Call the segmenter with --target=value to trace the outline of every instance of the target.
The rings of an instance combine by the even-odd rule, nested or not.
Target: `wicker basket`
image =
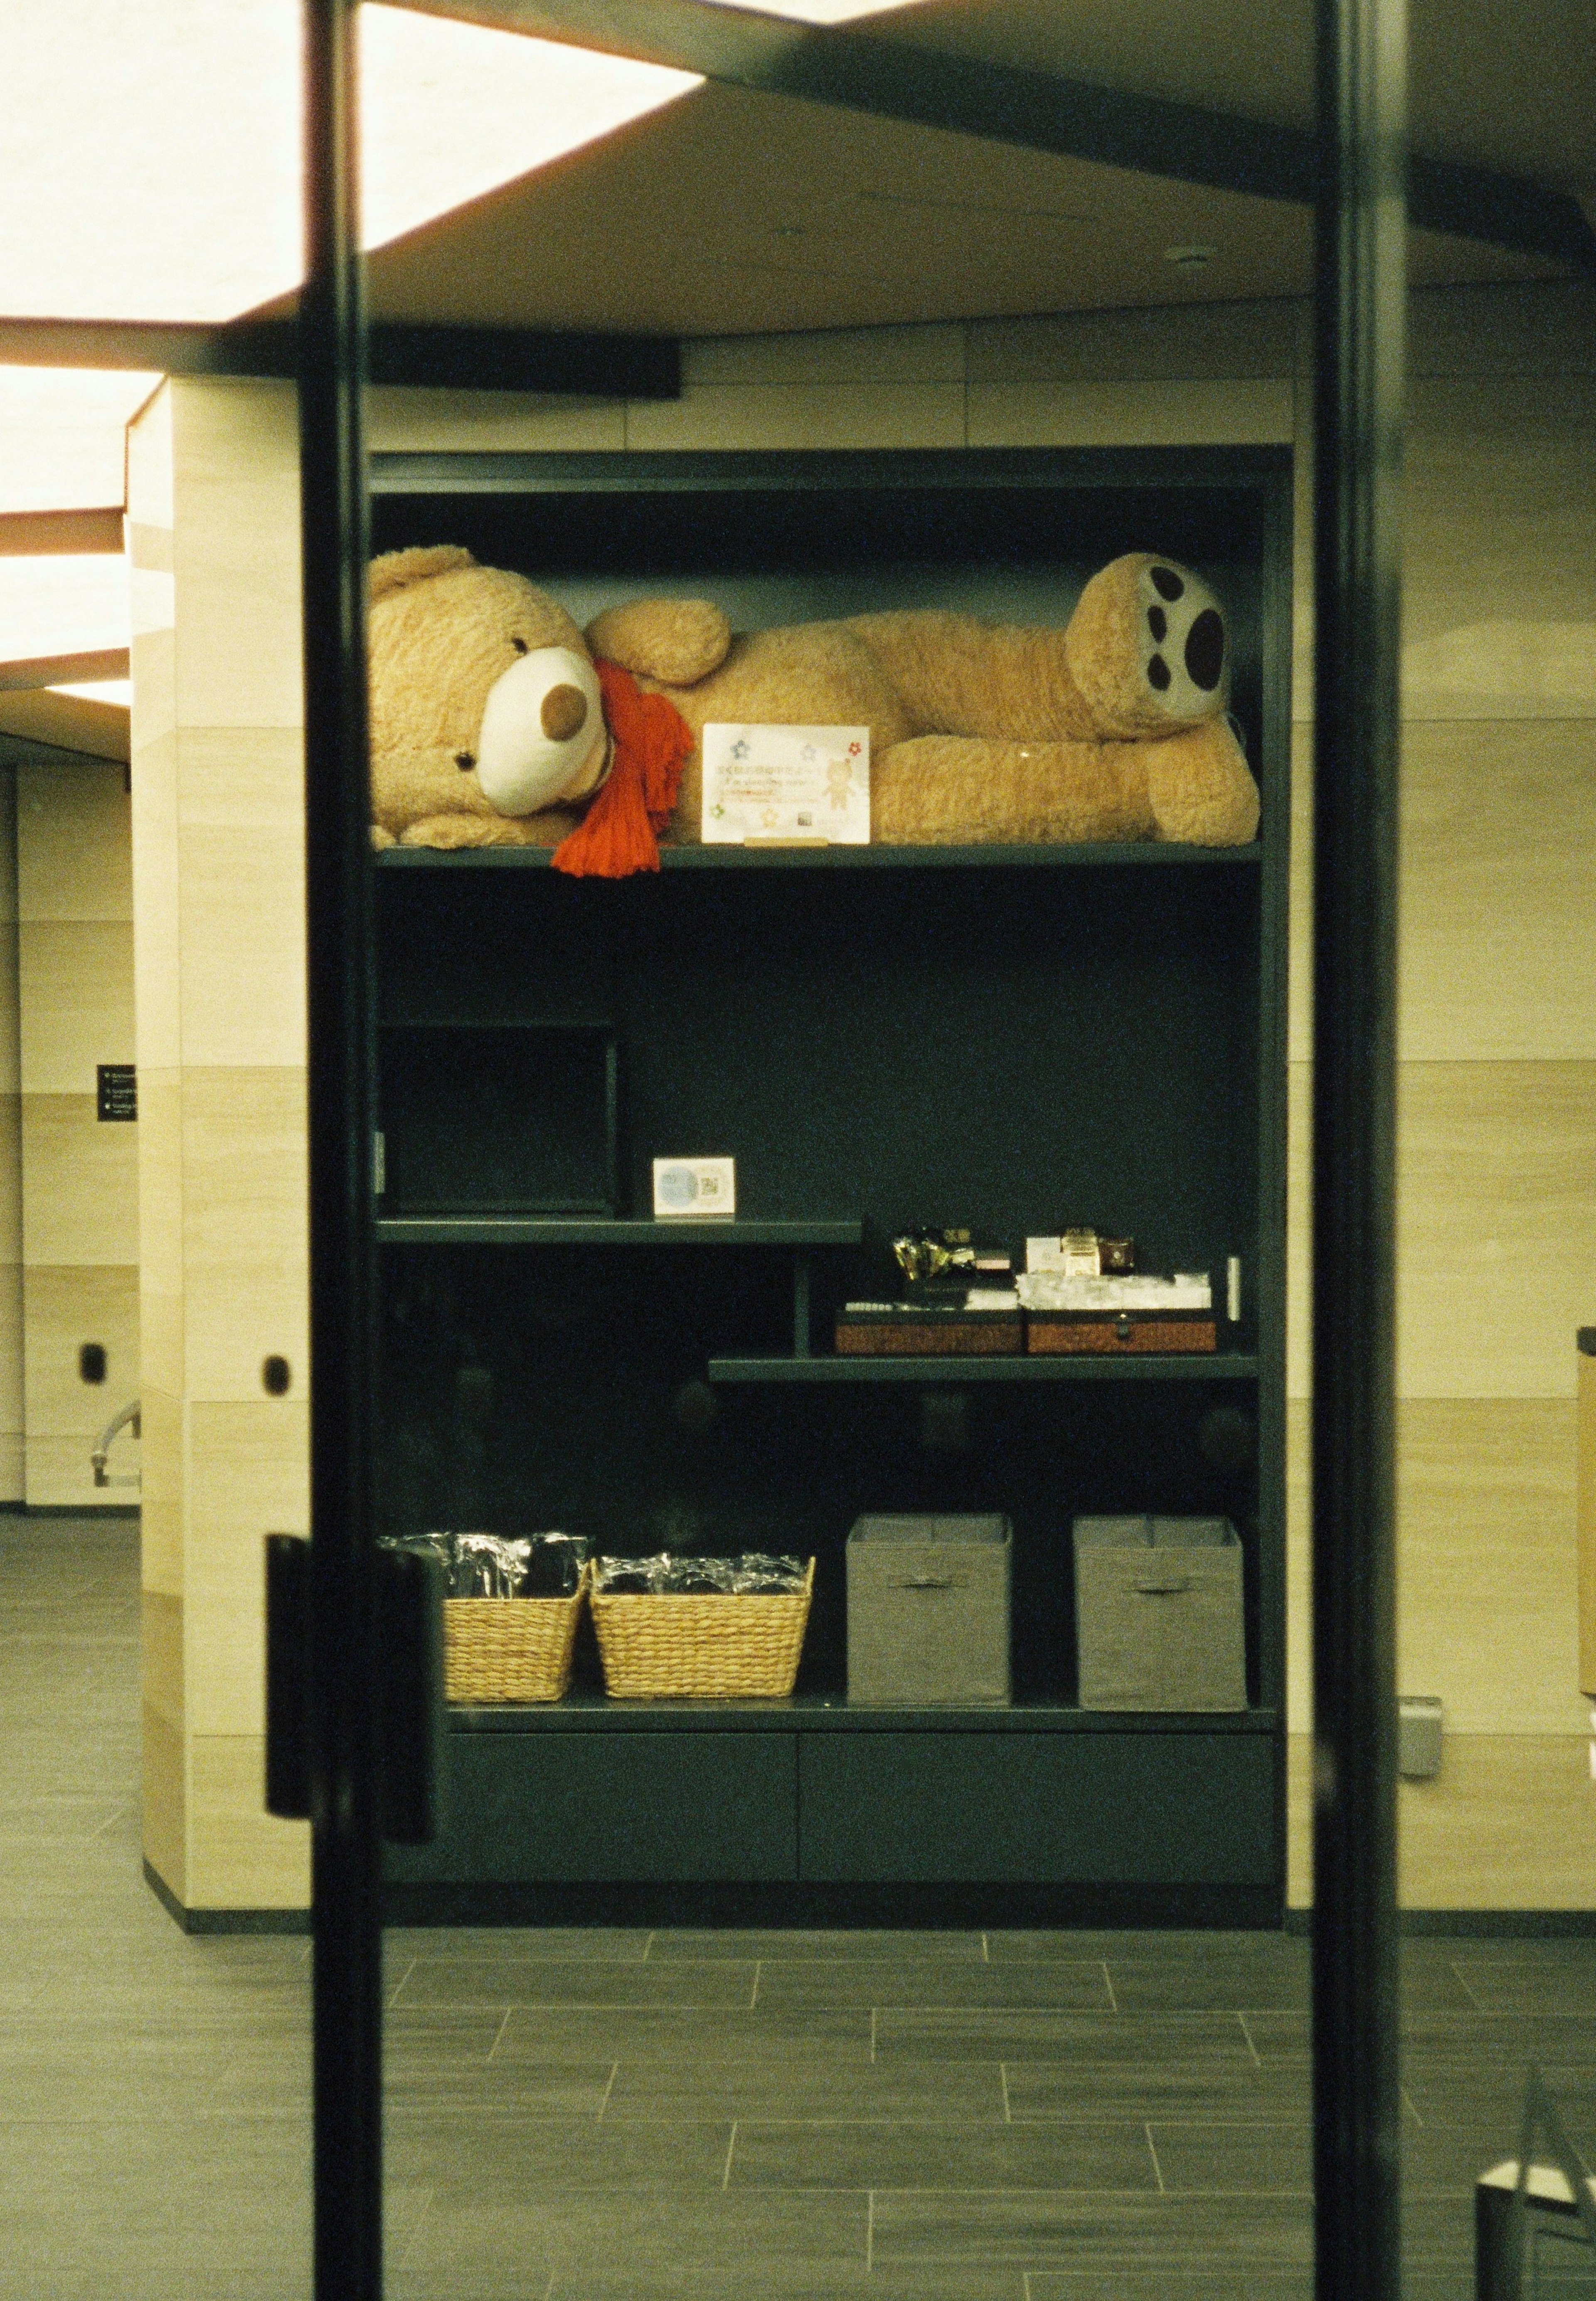
[[[608,1693],[624,1698],[682,1698],[783,1697],[793,1691],[813,1594],[815,1560],[809,1559],[802,1589],[790,1594],[606,1594],[594,1588],[590,1602]]]
[[[445,1695],[450,1704],[478,1705],[557,1701],[568,1691],[576,1628],[591,1574],[590,1563],[584,1563],[577,1589],[569,1597],[458,1598],[444,1600]]]

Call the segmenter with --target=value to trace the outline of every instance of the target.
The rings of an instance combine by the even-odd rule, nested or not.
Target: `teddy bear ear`
[[[370,563],[370,597],[373,602],[400,590],[438,575],[475,565],[471,552],[461,547],[445,545],[406,548],[382,554]]]

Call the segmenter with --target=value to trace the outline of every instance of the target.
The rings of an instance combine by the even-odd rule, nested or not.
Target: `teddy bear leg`
[[[1148,795],[1158,840],[1217,847],[1248,844],[1257,833],[1260,794],[1228,721],[1217,718],[1179,734],[1136,747],[1144,754]]]
[[[511,846],[553,846],[562,838],[576,819],[572,814],[555,817],[546,811],[525,818],[440,813],[407,826],[398,841],[403,846],[449,850]]]
[[[881,844],[991,842],[1048,844],[1136,841],[1156,835],[1141,755],[1149,746],[1070,740],[1044,743],[930,735],[887,747],[872,764],[872,838]]]

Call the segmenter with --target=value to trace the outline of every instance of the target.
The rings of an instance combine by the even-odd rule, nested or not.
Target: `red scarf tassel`
[[[676,804],[683,766],[693,746],[694,737],[675,707],[663,694],[642,692],[630,672],[601,659],[596,665],[614,749],[610,774],[582,821],[554,851],[552,866],[571,874],[615,878],[660,868],[658,841]]]

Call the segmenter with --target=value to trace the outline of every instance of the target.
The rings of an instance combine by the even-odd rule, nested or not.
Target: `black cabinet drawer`
[[[1177,1732],[854,1732],[802,1735],[799,1760],[799,1877],[806,1881],[931,1883],[1272,1884],[1278,1874],[1273,1741],[1268,1735],[1184,1731]]]
[[[556,1883],[664,1881],[774,1881],[797,1877],[796,1736],[790,1734],[646,1731],[632,1733],[539,1730],[527,1733],[454,1732],[446,1736],[445,1828],[430,1847],[389,1849],[384,1867],[391,1883]]]

